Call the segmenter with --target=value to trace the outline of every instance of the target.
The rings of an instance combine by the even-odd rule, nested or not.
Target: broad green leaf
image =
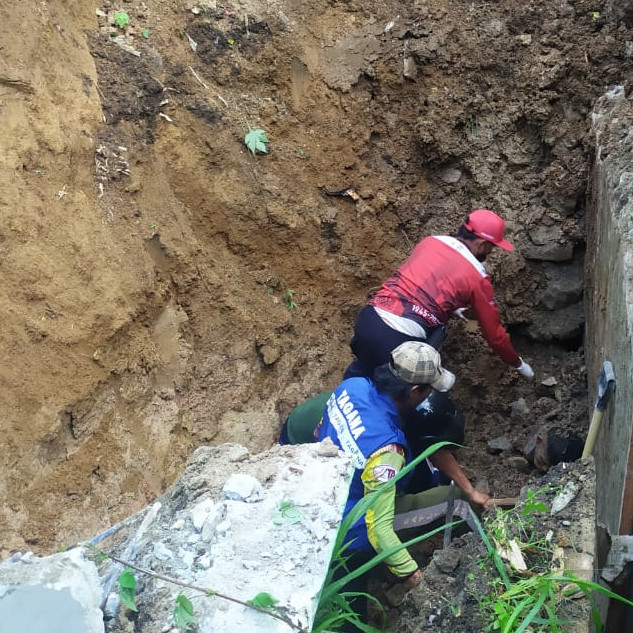
[[[294,524],[301,521],[301,510],[295,506],[293,502],[287,500],[280,503],[277,510],[278,514],[273,518],[273,522],[277,525],[285,524]]]
[[[129,16],[126,12],[122,11],[117,11],[114,16],[114,22],[118,27],[122,29],[129,24],[130,20]]]
[[[146,39],[149,39],[149,29],[145,28],[142,32],[142,37]]]
[[[191,602],[184,594],[180,593],[177,597],[173,613],[173,619],[176,626],[187,631],[198,623],[194,614],[193,606]]]
[[[131,567],[126,567],[121,573],[118,579],[119,585],[122,587],[128,588],[135,589],[136,585],[136,579],[134,575],[134,571]]]
[[[269,610],[274,607],[274,605],[278,603],[278,600],[276,599],[268,593],[264,592],[261,592],[252,599],[247,601],[247,603],[253,606],[258,607],[262,609]]]
[[[253,154],[260,153],[267,153],[266,143],[269,142],[265,132],[263,129],[249,129],[249,132],[245,136],[244,141],[248,148]]]
[[[138,611],[135,601],[135,591],[137,582],[132,569],[128,567],[124,569],[118,577],[119,588],[119,596],[122,603],[128,608],[134,611]]]

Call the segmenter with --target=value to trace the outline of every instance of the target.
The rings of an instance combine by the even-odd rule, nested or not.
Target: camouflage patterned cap
[[[437,350],[425,343],[416,341],[406,341],[392,351],[389,366],[390,371],[397,377],[410,384],[422,384],[429,385],[438,391],[443,392],[450,391],[455,381],[455,375],[449,371],[442,368],[440,355]]]

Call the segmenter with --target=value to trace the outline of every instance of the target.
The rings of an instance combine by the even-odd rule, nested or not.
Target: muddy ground
[[[528,383],[489,352],[474,322],[452,324],[443,360],[459,377],[454,393],[466,411],[468,448],[461,456],[470,476],[496,496],[512,496],[537,473],[516,459],[531,428],[541,423],[584,434],[592,396],[585,380],[583,287],[587,180],[593,149],[587,133],[593,101],[615,83],[630,87],[633,32],[631,3],[550,2],[368,1],[149,0],[95,3],[53,0],[0,7],[0,156],[0,244],[1,388],[0,553],[4,557],[17,548],[48,552],[102,530],[145,505],[172,483],[196,445],[232,440],[257,451],[271,445],[287,412],[304,398],[335,385],[350,360],[348,345],[355,315],[371,293],[425,234],[452,232],[470,209],[487,206],[505,216],[516,253],[495,253],[488,262],[503,317],[521,354],[536,370],[536,380]],[[268,155],[251,155],[242,140],[250,128],[266,130]],[[492,456],[487,449],[488,440],[505,436],[512,447]],[[353,189],[356,198],[325,195],[324,190]],[[114,24],[116,11],[126,12],[128,24]]]

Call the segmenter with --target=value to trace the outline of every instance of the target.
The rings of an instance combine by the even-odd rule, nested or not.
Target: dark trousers
[[[391,351],[406,341],[424,341],[438,350],[445,339],[445,326],[440,327],[427,331],[427,339],[417,338],[397,331],[388,326],[380,317],[371,305],[367,305],[362,309],[357,318],[355,325],[354,334],[350,342],[350,346],[355,357],[354,361],[349,365],[344,374],[344,379],[362,376],[371,378],[376,367],[391,361]]]
[[[351,555],[346,564],[346,569],[340,568],[335,571],[334,576],[334,580],[338,580],[350,572],[352,572],[371,560],[375,553],[355,551],[347,553]],[[353,610],[358,614],[361,621],[367,624],[368,616],[368,599],[362,595],[354,598],[348,598],[348,601]],[[364,574],[349,582],[340,592],[354,592],[367,593],[368,575]],[[341,633],[359,633],[360,629],[347,621],[340,629]]]
[[[291,444],[288,434],[288,421],[287,418],[283,425],[281,430],[280,435],[278,442],[281,445],[287,445]]]

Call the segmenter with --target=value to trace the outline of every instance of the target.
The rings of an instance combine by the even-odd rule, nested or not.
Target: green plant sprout
[[[521,515],[525,517],[537,514],[542,514],[547,512],[549,508],[543,501],[539,501],[537,497],[539,493],[544,491],[538,490],[540,491],[529,490],[527,493],[526,499],[523,503],[521,510]]]
[[[177,627],[186,631],[197,626],[197,620],[194,614],[193,606],[190,600],[181,592],[176,599],[172,617]]]
[[[137,582],[133,572],[135,571],[131,567],[126,567],[121,573],[118,578],[119,588],[119,596],[122,603],[129,609],[133,611],[138,611],[135,601],[136,586]]]
[[[283,299],[288,310],[291,311],[295,310],[298,307],[293,298],[295,294],[295,291],[291,289],[286,289],[283,295]]]
[[[267,137],[266,132],[262,129],[252,129],[249,125],[249,130],[244,139],[245,144],[254,155],[258,153],[265,154],[267,153],[267,149],[266,144],[270,141]]]
[[[484,633],[565,633],[568,621],[561,612],[561,608],[571,599],[582,593],[589,601],[596,630],[601,631],[603,626],[593,599],[598,593],[632,606],[633,603],[596,582],[584,580],[567,571],[561,572],[547,569],[552,545],[544,539],[539,540],[532,533],[530,546],[542,555],[548,554],[543,571],[539,573],[538,569],[529,569],[529,576],[525,577],[507,570],[501,557],[475,513],[471,510],[471,515],[499,575],[490,582],[491,589],[490,594],[478,598],[480,608],[487,623],[484,629]],[[538,492],[528,496],[525,507],[517,512],[498,513],[492,521],[491,535],[495,540],[507,537],[512,525],[500,527],[499,523],[505,518],[525,520],[526,516],[543,511],[539,501],[534,500]],[[529,545],[519,542],[519,546],[523,551]]]
[[[124,11],[117,11],[114,15],[113,20],[116,26],[120,28],[120,29],[124,29],[130,22],[130,18],[128,14]]]
[[[149,29],[146,28],[142,30],[142,37],[145,39],[149,39],[150,35],[149,33]]]
[[[296,506],[292,501],[286,500],[280,503],[272,522],[277,525],[287,524],[290,525],[301,522],[301,509]]]
[[[447,604],[450,610],[453,617],[458,618],[461,616],[461,607],[453,602],[447,598],[443,596],[442,595],[442,600]]]
[[[275,607],[279,601],[267,592],[259,592],[252,600],[247,600],[247,604],[268,611],[274,611]]]

